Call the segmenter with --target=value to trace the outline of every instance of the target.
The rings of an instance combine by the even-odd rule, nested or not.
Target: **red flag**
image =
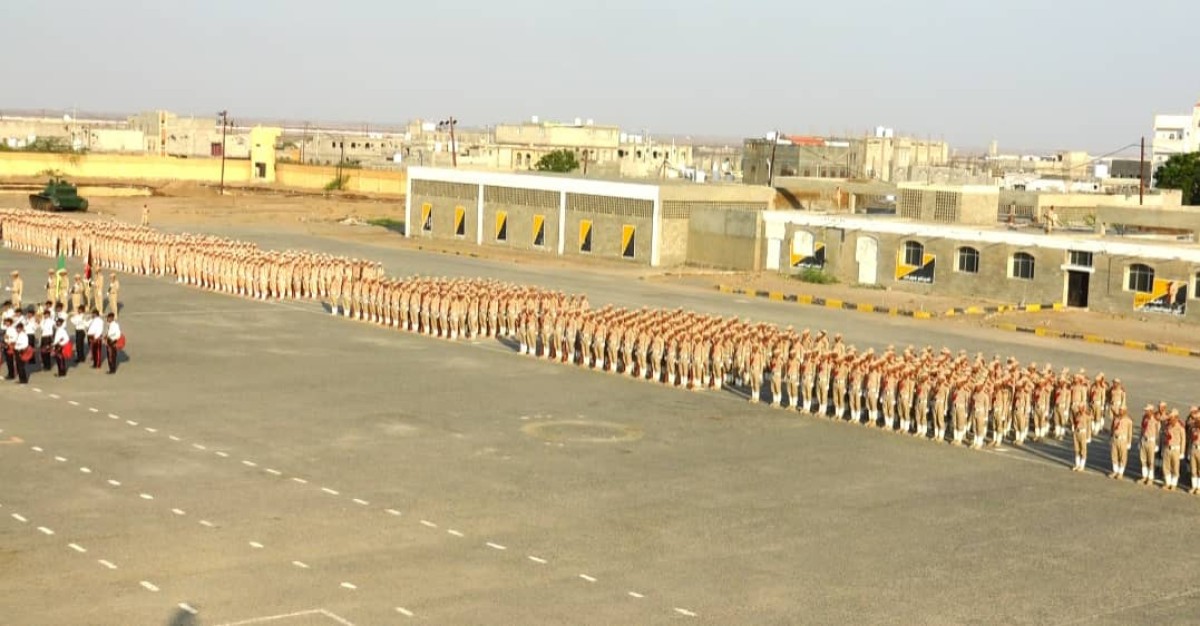
[[[85,265],[84,276],[86,280],[91,280],[92,276],[92,258],[91,249],[89,245],[87,255],[87,259]]]

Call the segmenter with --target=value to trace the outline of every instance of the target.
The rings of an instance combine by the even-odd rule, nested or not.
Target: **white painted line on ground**
[[[48,536],[51,536],[55,534],[53,530],[43,526],[38,526],[37,530]]]
[[[62,397],[58,394],[56,394],[52,393],[48,395],[53,399],[59,399]]]
[[[200,524],[206,527],[212,528],[216,526],[211,522],[206,520],[200,520]]]
[[[536,563],[542,564],[546,564],[547,560],[534,556],[531,555],[526,558]]]
[[[89,407],[89,411],[93,413],[98,413],[99,411],[100,410],[94,407]]]
[[[465,536],[462,532],[452,529],[447,530],[447,533],[457,537],[463,537]]]
[[[141,493],[139,497],[145,500],[153,500],[154,498],[151,494],[143,493]]]
[[[400,516],[401,512],[394,509],[388,509],[384,510],[389,514],[395,516]]]
[[[126,420],[127,425],[134,427],[138,426],[138,422],[131,420]]]
[[[80,472],[83,473],[88,474],[93,473],[91,469],[87,467],[80,467]]]
[[[120,419],[118,415],[110,413],[109,412],[108,417],[111,419],[115,420],[119,420]]]
[[[412,617],[414,616],[413,612],[403,607],[396,607],[396,611],[401,614],[407,617]]]
[[[299,561],[293,561],[292,564],[297,567],[303,569],[309,569],[309,565],[303,562]]]
[[[242,463],[243,464],[249,467],[257,467],[257,463],[254,462],[249,460],[243,460]]]
[[[352,500],[353,502],[360,505],[365,506],[369,505],[368,501],[356,498]]]
[[[186,512],[183,510],[178,508],[174,508],[173,507],[172,512],[177,515],[182,516],[186,515]]]
[[[42,447],[36,446],[31,447],[31,451],[32,450],[39,453],[44,451]]]
[[[73,406],[79,406],[80,404],[79,402],[72,400],[71,400],[67,402]]]
[[[42,389],[40,388],[36,388],[36,387],[32,390],[38,393],[42,393]]]
[[[68,547],[75,551],[79,553],[85,553],[88,551],[81,546],[75,543],[68,543]]]
[[[307,484],[308,482],[307,480],[297,477],[293,477],[291,480],[300,484]]]
[[[149,591],[154,592],[158,592],[159,588],[151,582],[142,580],[140,583],[141,586]]]
[[[673,610],[678,613],[685,616],[692,617],[696,617],[697,614],[687,609],[677,607]]]
[[[215,454],[220,457],[225,458],[229,457],[229,453],[222,451],[217,451]]]
[[[121,486],[121,482],[111,479],[110,479],[106,482],[112,486],[117,487]]]
[[[59,462],[65,462],[68,460],[64,457],[60,456],[55,456],[55,460]]]
[[[192,444],[195,449],[200,450],[202,451],[207,449],[207,447],[201,444],[195,443],[193,444]]]
[[[586,574],[579,574],[579,577],[584,580],[592,583],[597,582],[597,579],[593,577]]]
[[[638,599],[641,599],[645,597],[645,596],[637,592],[631,591],[627,592],[627,594],[631,597]]]
[[[249,544],[252,548],[258,549],[262,549],[264,547],[261,543],[254,541],[250,541]]]
[[[115,570],[118,569],[116,565],[109,561],[102,559],[97,561],[103,566],[111,570]]]
[[[13,518],[22,523],[26,523],[29,521],[25,517],[19,514],[15,513],[11,515]]]
[[[178,442],[182,440],[178,437],[174,435],[168,435],[169,439],[173,441]]]
[[[283,474],[279,470],[271,469],[272,468],[268,468],[264,470],[266,471],[266,472],[276,476],[280,476]]]
[[[186,603],[180,603],[176,606],[182,610],[192,615],[198,615],[198,610],[192,607]]]
[[[144,430],[149,433],[153,434],[158,432],[158,429],[150,427],[145,427]]]
[[[420,520],[420,523],[425,526],[431,528],[437,528],[436,524],[430,521],[426,520]]]
[[[341,582],[341,587],[346,589],[353,590],[357,589],[357,586],[349,582],[343,582],[342,584]]]
[[[503,551],[508,549],[505,546],[491,542],[487,542],[486,545],[494,549]]]
[[[339,495],[340,492],[337,491],[333,489],[325,487],[322,487],[322,491],[331,495]]]

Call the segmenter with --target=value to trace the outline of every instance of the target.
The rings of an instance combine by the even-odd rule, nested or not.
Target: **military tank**
[[[88,200],[79,196],[76,187],[62,178],[51,178],[41,193],[29,195],[30,207],[35,210],[50,211],[86,211],[88,207]]]

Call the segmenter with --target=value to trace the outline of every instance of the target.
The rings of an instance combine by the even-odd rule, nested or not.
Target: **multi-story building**
[[[768,134],[765,139],[747,139],[744,143],[742,170],[744,182],[748,184],[766,184],[770,179],[786,177],[851,179],[862,178],[889,182],[911,180],[920,169],[949,164],[949,148],[946,142],[895,136],[892,129],[876,128],[873,136],[863,138],[845,137],[823,137]]]
[[[1154,116],[1154,133],[1152,143],[1152,165],[1155,170],[1172,156],[1193,152],[1200,151],[1200,101],[1194,105],[1191,114],[1158,114]]]

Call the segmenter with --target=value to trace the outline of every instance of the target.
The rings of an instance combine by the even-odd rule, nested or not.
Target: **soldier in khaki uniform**
[[[116,274],[111,272],[108,290],[108,303],[109,311],[115,317],[119,317],[119,300],[120,284]]]
[[[1177,487],[1180,476],[1181,457],[1186,443],[1186,431],[1179,417],[1178,409],[1171,409],[1164,430],[1162,454],[1162,460],[1164,476],[1164,490],[1174,491]]]
[[[1191,478],[1189,494],[1200,494],[1200,407],[1191,406],[1187,422],[1190,472]]]
[[[1087,450],[1091,434],[1091,416],[1086,405],[1076,405],[1072,410],[1072,421],[1075,464],[1072,469],[1079,472],[1086,471]]]
[[[1114,414],[1113,422],[1111,428],[1111,450],[1113,470],[1109,477],[1119,480],[1123,480],[1128,457],[1128,452],[1132,443],[1133,423],[1126,409],[1122,408]]]
[[[1140,431],[1140,461],[1142,472],[1142,478],[1139,482],[1145,485],[1153,484],[1155,480],[1155,459],[1157,458],[1158,444],[1161,428],[1161,423],[1157,416],[1153,405],[1149,404],[1145,406]]]
[[[11,271],[11,299],[14,308],[18,310],[22,309],[23,291],[23,280],[20,276],[18,271]]]

